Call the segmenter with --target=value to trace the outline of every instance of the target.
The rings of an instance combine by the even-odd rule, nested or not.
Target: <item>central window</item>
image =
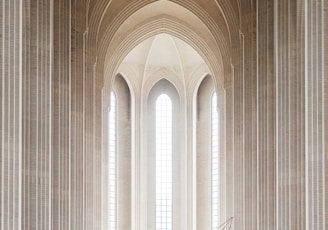
[[[168,95],[162,94],[157,98],[156,103],[156,230],[172,230],[172,102]]]

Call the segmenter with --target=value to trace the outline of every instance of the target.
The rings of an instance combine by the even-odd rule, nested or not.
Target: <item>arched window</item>
[[[131,213],[132,207],[132,191],[131,186],[132,171],[131,162],[132,154],[131,143],[132,139],[131,134],[131,93],[127,83],[122,75],[118,74],[115,79],[112,86],[112,90],[110,94],[108,117],[106,122],[108,126],[107,130],[108,136],[106,145],[107,149],[106,160],[106,168],[103,169],[106,173],[106,178],[107,188],[105,193],[108,198],[108,202],[106,202],[107,217],[106,230],[127,229],[131,229],[132,221]]]
[[[219,139],[218,122],[217,99],[217,94],[213,93],[211,101],[211,215],[212,229],[218,229],[219,223],[219,150],[218,152],[219,146]]]
[[[111,96],[109,114],[109,122],[108,133],[109,138],[108,165],[108,216],[108,230],[116,230],[117,222],[116,208],[117,206],[116,201],[117,203],[117,174],[116,176],[117,168],[116,170],[117,161],[116,157],[117,153],[117,119],[116,114],[117,116],[116,99],[115,95],[112,91]]]
[[[156,105],[156,230],[165,230],[172,229],[172,103],[170,98],[166,94],[162,94],[157,98]]]
[[[196,206],[197,229],[218,229],[218,226],[225,221],[225,204],[222,198],[225,197],[224,185],[225,171],[224,165],[221,165],[225,162],[224,155],[222,154],[222,145],[220,145],[221,130],[220,123],[219,97],[215,90],[213,81],[211,77],[207,76],[202,81],[197,92],[197,105],[195,113],[197,119],[195,124],[196,126],[196,156],[195,160],[196,166],[196,188],[197,208]]]

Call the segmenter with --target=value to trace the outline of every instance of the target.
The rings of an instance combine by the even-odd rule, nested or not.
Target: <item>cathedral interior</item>
[[[1,68],[0,89],[0,230],[205,230],[209,229],[260,230],[328,230],[328,132],[328,43],[328,0],[0,0],[0,64]]]

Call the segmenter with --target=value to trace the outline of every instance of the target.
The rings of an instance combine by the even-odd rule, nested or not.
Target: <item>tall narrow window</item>
[[[218,142],[219,142],[218,136],[219,136],[218,128],[218,124],[217,99],[217,95],[215,92],[212,96],[211,107],[211,128],[211,182],[211,208],[212,218],[211,216],[212,224],[212,229],[218,229],[219,223],[219,152],[218,150],[219,146]]]
[[[116,119],[116,98],[114,93],[112,91],[111,96],[109,116],[109,130],[108,128],[109,134],[109,140],[108,163],[108,179],[109,177],[108,184],[108,229],[111,230],[115,230],[116,228],[116,190],[117,185],[116,176],[116,156],[117,148],[116,143],[117,132],[116,128],[117,124]]]
[[[166,94],[162,94],[157,98],[156,105],[156,230],[172,230],[172,103],[170,98]]]

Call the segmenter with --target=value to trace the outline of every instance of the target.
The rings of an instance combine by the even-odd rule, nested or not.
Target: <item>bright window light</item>
[[[212,209],[211,212],[212,218],[211,216],[212,224],[212,230],[217,230],[219,225],[219,150],[218,152],[219,144],[219,138],[218,125],[219,119],[218,121],[217,102],[217,95],[215,92],[212,97],[212,101],[211,103],[212,107],[211,109],[212,113],[211,120],[211,150],[212,148],[211,155],[211,197],[211,205]]]
[[[108,127],[109,135],[109,140],[108,163],[108,217],[108,229],[111,230],[116,230],[116,183],[117,185],[116,176],[116,148],[117,150],[116,141],[116,100],[115,95],[112,91],[111,96],[109,115],[109,129]]]
[[[157,98],[156,105],[156,230],[172,230],[172,103],[170,98],[166,94],[162,94]]]

